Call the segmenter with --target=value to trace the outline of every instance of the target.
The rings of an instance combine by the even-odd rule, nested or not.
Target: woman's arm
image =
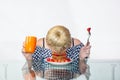
[[[26,62],[22,69],[24,80],[36,80],[36,76],[34,71],[32,69],[32,55],[28,53],[23,53],[26,58]]]
[[[86,58],[89,57],[90,53],[90,46],[91,48],[90,44],[84,46],[80,49],[79,60],[79,65],[80,73],[83,74],[86,72],[87,66],[86,62]],[[75,46],[76,45],[81,44],[80,40],[76,39],[74,39]]]
[[[28,64],[28,62],[26,62],[23,67],[22,70],[24,80],[36,80],[36,76],[34,71],[31,69],[29,69]]]
[[[32,53],[27,53],[25,52],[24,43],[23,44],[22,52],[26,60],[26,63],[24,65],[22,69],[24,80],[36,80],[35,72],[31,69],[32,67]]]
[[[32,61],[33,63],[32,58],[32,54],[34,53],[27,53],[25,52],[24,43],[23,44],[22,52],[26,60],[26,62],[22,69],[22,70],[24,77],[25,80],[36,80],[36,75],[39,76],[41,76],[41,72],[34,72],[32,69]],[[43,39],[44,38],[40,38],[37,42],[36,46],[42,46],[43,44],[42,45],[43,41],[42,43]]]
[[[86,58],[88,58],[90,54],[90,48],[91,48],[90,44],[91,43],[87,44],[80,49],[79,59],[79,63],[80,65],[79,66],[81,74],[84,74],[86,72],[87,66],[86,62]]]

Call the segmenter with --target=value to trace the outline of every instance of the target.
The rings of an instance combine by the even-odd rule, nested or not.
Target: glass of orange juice
[[[25,48],[25,52],[28,53],[33,53],[34,52],[36,47],[37,37],[33,36],[26,36],[25,41],[25,45],[24,43]]]

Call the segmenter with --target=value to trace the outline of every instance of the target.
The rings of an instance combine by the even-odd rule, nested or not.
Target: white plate
[[[46,60],[48,59],[45,59],[45,61],[51,64],[56,65],[66,65],[72,62],[72,60],[68,62],[51,62]]]

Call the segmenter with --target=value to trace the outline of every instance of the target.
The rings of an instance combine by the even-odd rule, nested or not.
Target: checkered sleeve
[[[35,51],[33,55],[32,56],[33,59],[32,64],[34,70],[37,71],[43,71],[45,67],[44,60],[45,58],[46,60],[46,58],[51,56],[51,54],[50,50],[48,50],[42,47],[37,46]]]
[[[33,61],[32,62],[32,66],[35,71],[38,71],[43,70],[42,63],[43,63],[43,59],[42,55],[43,49],[42,48],[37,46],[35,51],[33,55],[32,56]]]
[[[76,46],[73,46],[73,47],[67,50],[67,56],[73,60],[74,61],[70,64],[75,67],[72,68],[72,72],[77,73],[81,74],[80,73],[79,66],[79,57],[80,49],[85,45],[82,43]]]

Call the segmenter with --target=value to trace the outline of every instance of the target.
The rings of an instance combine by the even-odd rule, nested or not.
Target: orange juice
[[[28,53],[33,53],[35,51],[37,39],[35,36],[26,36],[25,43],[25,52]]]

